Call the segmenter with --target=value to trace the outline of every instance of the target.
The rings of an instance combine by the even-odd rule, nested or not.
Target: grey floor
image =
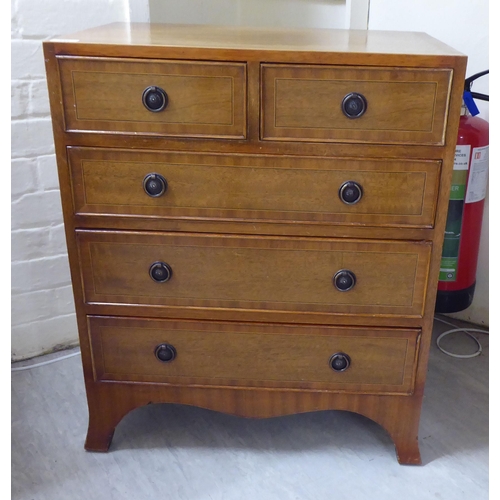
[[[12,500],[142,500],[158,498],[200,500],[324,500],[417,500],[438,499],[445,500],[488,499],[488,370],[488,335],[478,334],[484,350],[482,356],[470,359],[456,359],[441,353],[433,342],[420,429],[420,444],[423,466],[401,466],[397,463],[392,442],[384,431],[365,417],[345,412],[327,411],[262,420],[242,419],[202,409],[177,405],[152,405],[135,410],[125,417],[117,428],[110,452],[106,454],[84,452],[83,446],[87,423],[87,411],[79,356],[29,370],[12,373]],[[457,353],[474,352],[474,342],[463,334],[452,334],[443,341],[443,347]],[[450,327],[436,323],[434,335]]]

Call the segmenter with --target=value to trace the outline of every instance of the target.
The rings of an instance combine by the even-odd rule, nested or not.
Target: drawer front
[[[121,132],[133,134],[177,136],[195,136],[241,138],[246,137],[246,68],[245,64],[146,60],[66,57],[58,57],[65,108],[65,124],[67,130],[82,131]],[[159,87],[166,93],[165,108],[159,111],[149,111],[143,102],[143,93],[150,87]],[[161,98],[156,97],[156,102],[161,104]]]
[[[183,385],[207,385],[261,387],[284,387],[370,393],[397,393],[410,394],[413,388],[416,354],[418,350],[419,330],[364,328],[303,327],[292,325],[278,325],[204,322],[173,320],[150,320],[103,317],[88,317],[95,376],[96,380],[169,383]],[[351,364],[343,371],[336,371],[330,367],[334,354],[347,355]],[[168,352],[169,361],[160,361],[155,353],[160,345],[160,352]]]
[[[262,138],[274,140],[337,142],[357,142],[391,144],[422,144],[443,145],[452,75],[452,70],[441,69],[364,68],[350,67],[286,65],[266,65],[262,66]],[[359,97],[346,98],[347,113],[352,102],[362,114],[358,117],[347,116],[342,109],[344,99],[352,93],[361,95],[365,100],[364,110]]]
[[[390,160],[339,158],[196,154],[78,148],[69,148],[75,214],[104,214],[155,217],[179,217],[318,222],[380,226],[400,226],[433,227],[440,170],[440,161]],[[147,191],[146,180],[157,174],[163,177],[165,188],[159,197],[155,191]],[[356,182],[360,195],[359,201],[352,203],[342,188],[349,181]]]
[[[89,303],[143,304],[163,307],[267,310],[355,314],[422,315],[427,275],[431,250],[431,243],[336,240],[305,238],[249,237],[179,233],[118,232],[77,230],[84,286],[85,300]],[[168,281],[158,282],[151,278],[150,271],[160,280],[169,277]]]

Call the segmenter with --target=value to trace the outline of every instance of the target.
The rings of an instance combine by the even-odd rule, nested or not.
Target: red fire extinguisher
[[[479,112],[473,98],[489,101],[489,96],[471,91],[472,82],[478,78],[489,73],[489,69],[465,79],[463,103],[460,119],[448,213],[446,225],[435,311],[439,313],[449,313],[461,311],[469,307],[473,299],[476,282],[476,274],[484,206],[487,188],[489,149],[489,125],[487,121],[476,116]]]

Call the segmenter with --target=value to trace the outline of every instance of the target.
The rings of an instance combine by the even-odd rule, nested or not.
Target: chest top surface
[[[425,33],[415,32],[321,29],[260,28],[253,27],[133,23],[113,23],[107,25],[55,38],[51,41],[61,46],[68,44],[93,44],[118,46],[171,47],[273,51],[295,51],[376,54],[400,54],[430,56],[457,56],[461,53]]]

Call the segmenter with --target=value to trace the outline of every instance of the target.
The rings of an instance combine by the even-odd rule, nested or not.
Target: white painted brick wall
[[[68,263],[56,166],[42,46],[43,40],[112,22],[128,21],[130,11],[137,10],[144,14],[149,8],[146,0],[11,0],[11,193],[12,197],[11,216],[12,295],[11,300],[12,360],[24,359],[77,343],[78,338]]]
[[[61,221],[59,225],[47,227],[13,230],[11,234],[11,251],[13,258],[13,264],[20,262],[29,261],[44,256],[51,256],[66,252],[64,227]]]

